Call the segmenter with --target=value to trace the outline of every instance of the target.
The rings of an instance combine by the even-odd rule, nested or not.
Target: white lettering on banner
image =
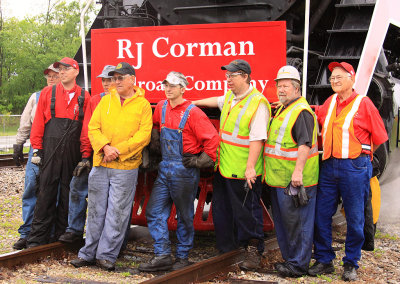
[[[190,75],[186,77],[189,83],[189,87],[186,88],[187,91],[221,91],[224,95],[228,91],[228,87],[227,80],[204,80],[206,81],[198,80],[195,81],[194,76]],[[148,91],[163,91],[164,89],[161,81],[157,81],[156,83],[152,81],[139,81],[138,86],[147,90]],[[263,93],[269,81],[270,80],[252,80],[251,83],[258,90]]]
[[[174,57],[192,57],[196,55],[200,57],[221,56],[252,55],[255,55],[254,49],[254,45],[252,41],[241,41],[236,43],[232,42],[225,42],[222,49],[221,43],[217,42],[211,43],[212,42],[198,43],[189,43],[183,44],[179,43],[175,43],[170,46],[168,37],[159,37],[153,42],[152,47],[152,51],[155,56],[159,58],[164,58],[170,54]],[[239,53],[235,52],[238,48]],[[164,50],[166,49],[169,51],[162,51],[160,50]]]
[[[116,58],[122,59],[120,58],[125,58],[124,53],[125,52],[128,58],[135,58],[130,49],[131,45],[131,41],[127,39],[118,39],[118,57]],[[143,43],[136,43],[137,49],[137,62],[136,66],[134,65],[132,66],[136,69],[140,69],[142,65],[142,47]]]

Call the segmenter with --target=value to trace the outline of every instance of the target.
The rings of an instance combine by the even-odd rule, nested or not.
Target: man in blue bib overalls
[[[189,265],[188,257],[189,251],[193,246],[194,232],[193,222],[194,214],[194,202],[198,187],[200,175],[200,168],[213,167],[216,156],[216,150],[219,140],[218,133],[206,115],[199,108],[182,98],[188,83],[183,73],[171,71],[163,82],[167,100],[158,103],[153,116],[153,127],[151,149],[160,140],[162,159],[158,171],[158,176],[155,182],[146,210],[147,223],[154,242],[154,248],[155,256],[147,263],[140,264],[139,271],[176,270]],[[175,203],[178,218],[176,255],[175,264],[172,259],[167,221],[170,215],[172,203]]]

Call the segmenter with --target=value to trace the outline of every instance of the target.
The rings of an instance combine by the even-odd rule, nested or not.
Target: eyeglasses
[[[333,76],[329,77],[329,81],[332,82],[336,81],[334,80],[338,81],[342,81],[344,78],[351,77],[350,75],[348,76],[343,76],[337,75],[339,76]]]
[[[111,78],[112,82],[122,81],[126,78],[125,77],[130,76],[127,74],[125,75],[115,76]]]
[[[45,75],[45,78],[48,79],[57,79],[60,77],[58,75],[48,76],[50,75]]]
[[[225,73],[225,77],[228,79],[232,77],[239,76],[237,75],[241,75],[244,73],[238,72],[234,73]]]
[[[62,72],[70,70],[72,67],[73,66],[68,66],[70,67],[60,67],[58,68],[60,73],[61,72]]]

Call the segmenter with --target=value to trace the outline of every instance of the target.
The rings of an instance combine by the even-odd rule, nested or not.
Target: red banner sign
[[[184,97],[191,100],[214,96],[221,96],[228,90],[227,81],[224,75],[226,71],[221,70],[221,66],[227,64],[235,59],[244,59],[250,63],[252,70],[251,77],[253,85],[271,101],[277,101],[275,84],[274,79],[279,68],[286,64],[286,27],[285,22],[254,22],[248,23],[211,24],[124,28],[92,30],[91,86],[93,95],[102,92],[101,79],[96,77],[102,70],[105,65],[116,65],[120,62],[128,62],[135,68],[137,85],[145,89],[146,97],[151,103],[156,103],[165,98],[162,82],[170,71],[182,72],[187,78],[189,83]]]

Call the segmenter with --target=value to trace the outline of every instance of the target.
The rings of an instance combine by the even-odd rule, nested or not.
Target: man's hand
[[[33,155],[31,159],[31,162],[36,165],[41,166],[43,162],[43,150],[41,149],[34,149],[33,151]]]
[[[182,154],[184,157],[182,159],[183,165],[187,168],[204,168],[213,167],[214,165],[214,161],[204,152],[202,152],[200,156],[195,155],[187,153]]]
[[[299,187],[303,185],[303,180],[302,182],[303,176],[302,171],[296,170],[295,169],[292,175],[292,185],[295,187]]]
[[[90,172],[91,167],[91,163],[90,163],[89,159],[85,158],[83,158],[81,162],[79,162],[77,166],[75,168],[73,172],[73,175],[76,176],[80,176],[83,171],[86,170],[88,171],[86,172]]]
[[[112,146],[108,145],[107,145],[103,147],[104,156],[102,161],[106,163],[111,162],[118,158],[120,153],[118,149]]]
[[[20,165],[24,162],[23,149],[23,145],[21,144],[13,144],[13,159],[17,167],[18,166],[22,166]]]
[[[257,176],[256,172],[254,167],[247,167],[245,173],[245,177],[247,182],[250,189],[252,189],[252,184],[254,184],[256,180]]]

